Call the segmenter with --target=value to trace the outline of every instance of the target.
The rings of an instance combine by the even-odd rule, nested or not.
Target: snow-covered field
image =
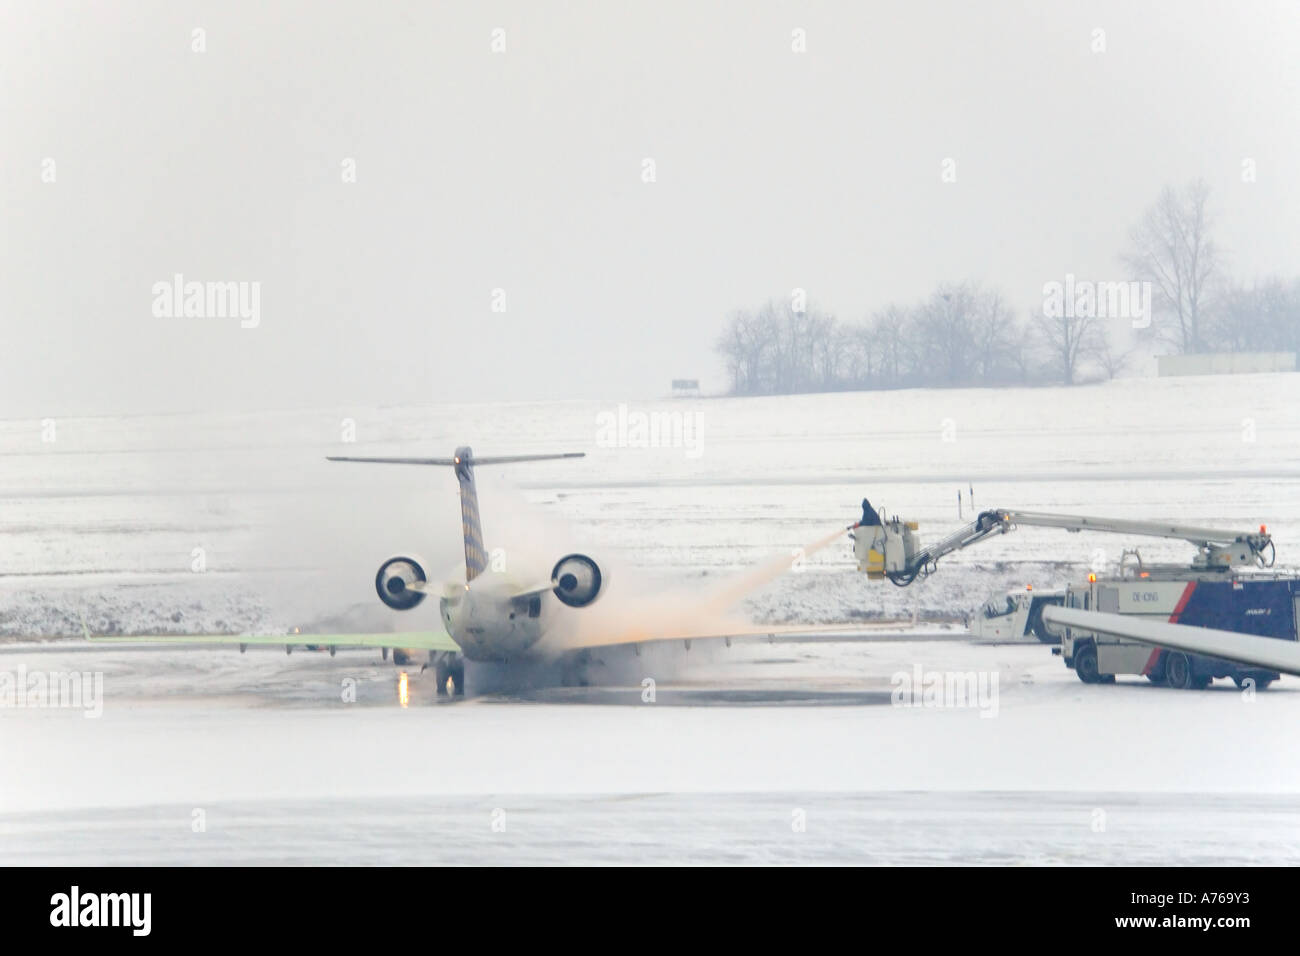
[[[642,580],[694,582],[787,554],[856,519],[861,498],[920,521],[923,535],[939,535],[958,526],[957,493],[974,489],[976,505],[1188,521],[1246,528],[1266,522],[1278,540],[1279,563],[1300,563],[1300,375],[1128,380],[1071,389],[912,391],[751,399],[688,399],[620,405],[588,402],[328,410],[55,421],[52,442],[40,421],[0,422],[4,485],[0,519],[5,541],[0,626],[8,636],[76,634],[79,608],[104,631],[267,630],[335,624],[396,627],[370,592],[375,566],[391,554],[415,549],[431,568],[454,568],[460,560],[455,482],[441,470],[328,464],[325,454],[449,454],[458,444],[471,443],[480,454],[585,450],[585,459],[479,470],[487,546],[526,554],[539,539],[582,546]],[[1190,551],[1180,544],[1028,529],[947,559],[939,576],[905,590],[869,584],[853,574],[848,539],[800,561],[798,569],[748,598],[747,613],[764,622],[841,622],[877,617],[961,618],[996,588],[1057,585],[1098,562],[1115,562],[1123,546],[1140,545],[1147,560],[1185,560]],[[636,416],[656,416],[679,427],[677,447],[637,448]],[[556,552],[543,544],[536,561]]]
[[[1300,712],[1300,684],[1290,678],[1252,698],[1225,687],[1194,695],[1132,682],[1087,688],[1040,644],[991,648],[957,640],[665,649],[619,669],[612,686],[437,705],[415,671],[409,708],[396,705],[393,668],[373,655],[93,648],[74,642],[31,643],[79,633],[81,613],[98,633],[418,627],[381,608],[372,594],[374,567],[388,555],[417,550],[430,568],[456,568],[460,547],[454,480],[440,470],[329,465],[324,454],[445,454],[465,442],[482,454],[582,450],[588,458],[479,471],[486,538],[511,561],[542,566],[572,546],[597,554],[625,594],[706,586],[775,555],[787,555],[856,519],[863,495],[937,536],[958,526],[957,493],[973,487],[977,504],[1271,529],[1282,565],[1300,555],[1300,375],[1126,381],[1073,389],[880,393],[764,399],[369,409],[0,422],[4,488],[0,670],[82,670],[104,674],[103,716],[53,709],[0,709],[0,858],[5,862],[465,861],[1294,862],[1300,859],[1300,771],[1289,732]],[[795,561],[796,569],[746,597],[741,610],[756,621],[794,623],[959,618],[997,588],[1056,585],[1136,544],[1149,561],[1187,558],[1185,545],[1027,529],[946,560],[934,578],[904,590],[854,574],[847,540]],[[995,717],[985,708],[891,707],[892,679],[917,668],[998,676]],[[641,449],[635,430],[611,436],[600,423],[646,415],[679,426],[683,441]],[[658,681],[655,703],[643,703],[639,673]],[[355,680],[357,703],[342,702],[344,680]]]

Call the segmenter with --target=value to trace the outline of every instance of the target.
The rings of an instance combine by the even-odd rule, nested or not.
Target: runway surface
[[[203,829],[196,832],[193,808],[183,805],[11,815],[0,824],[0,865],[150,864],[154,865],[319,864],[329,865],[608,864],[649,865],[687,864],[1090,865],[1230,865],[1293,864],[1300,852],[1300,810],[1291,797],[1170,794],[1023,792],[933,792],[529,795],[348,800],[229,802],[204,808]],[[1260,841],[1261,828],[1271,828],[1275,835]]]
[[[640,659],[645,677],[607,686],[547,689],[438,702],[428,673],[407,667],[409,702],[397,700],[398,670],[371,651],[296,652],[57,646],[5,648],[0,671],[103,675],[98,717],[77,708],[0,708],[0,761],[19,770],[0,787],[0,864],[476,863],[1293,864],[1300,861],[1300,780],[1291,731],[1300,708],[1300,682],[1287,679],[1250,700],[1227,684],[1202,693],[1172,691],[1130,679],[1111,686],[1084,686],[1041,644],[982,646],[955,641],[893,641],[862,644],[761,645],[666,650]],[[938,672],[996,676],[996,693],[950,707],[899,700],[900,675]]]

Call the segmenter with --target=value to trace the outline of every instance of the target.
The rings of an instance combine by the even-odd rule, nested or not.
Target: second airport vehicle
[[[1059,637],[1050,633],[1042,617],[1043,609],[1049,605],[1061,605],[1065,599],[1065,592],[1060,590],[1049,591],[1037,590],[1028,585],[1023,591],[1002,592],[991,596],[968,623],[971,634],[983,640],[1006,641],[1031,636],[1045,643],[1057,643]]]

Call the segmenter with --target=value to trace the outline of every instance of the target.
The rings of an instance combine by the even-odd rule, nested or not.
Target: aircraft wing
[[[734,641],[767,641],[771,643],[849,643],[897,640],[945,640],[956,636],[965,637],[965,629],[918,629],[907,624],[884,623],[880,624],[832,625],[813,626],[799,625],[736,626],[713,629],[643,629],[634,627],[621,631],[603,631],[598,634],[570,636],[556,649],[562,651],[652,643],[680,641],[687,645],[694,641],[723,640],[728,644]]]
[[[1113,637],[1125,638],[1149,644],[1265,668],[1279,672],[1300,676],[1300,643],[1283,639],[1264,637],[1231,631],[1140,619],[1129,616],[1048,605],[1043,611],[1043,620],[1050,625],[1074,627]]]
[[[317,634],[255,635],[219,634],[184,635],[160,634],[156,635],[92,636],[83,619],[83,634],[89,642],[110,644],[151,643],[185,645],[214,644],[261,646],[285,646],[384,647],[416,650],[459,651],[459,646],[443,631],[431,631],[391,633]]]

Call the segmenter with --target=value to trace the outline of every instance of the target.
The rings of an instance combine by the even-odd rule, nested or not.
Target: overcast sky
[[[1300,5],[1294,2],[940,3],[777,2],[501,3],[60,2],[3,0],[0,4],[0,389],[5,417],[419,401],[654,397],[681,375],[724,387],[711,346],[728,311],[800,288],[840,318],[857,318],[888,301],[916,301],[941,280],[980,279],[1003,290],[1024,313],[1041,308],[1043,283],[1065,277],[1128,279],[1118,261],[1129,226],[1164,184],[1204,177],[1234,273],[1300,273]],[[260,321],[156,316],[153,286],[179,273],[188,281],[260,282]],[[941,181],[944,159],[955,160],[956,182]],[[1257,181],[1242,182],[1244,159],[1254,160]]]

